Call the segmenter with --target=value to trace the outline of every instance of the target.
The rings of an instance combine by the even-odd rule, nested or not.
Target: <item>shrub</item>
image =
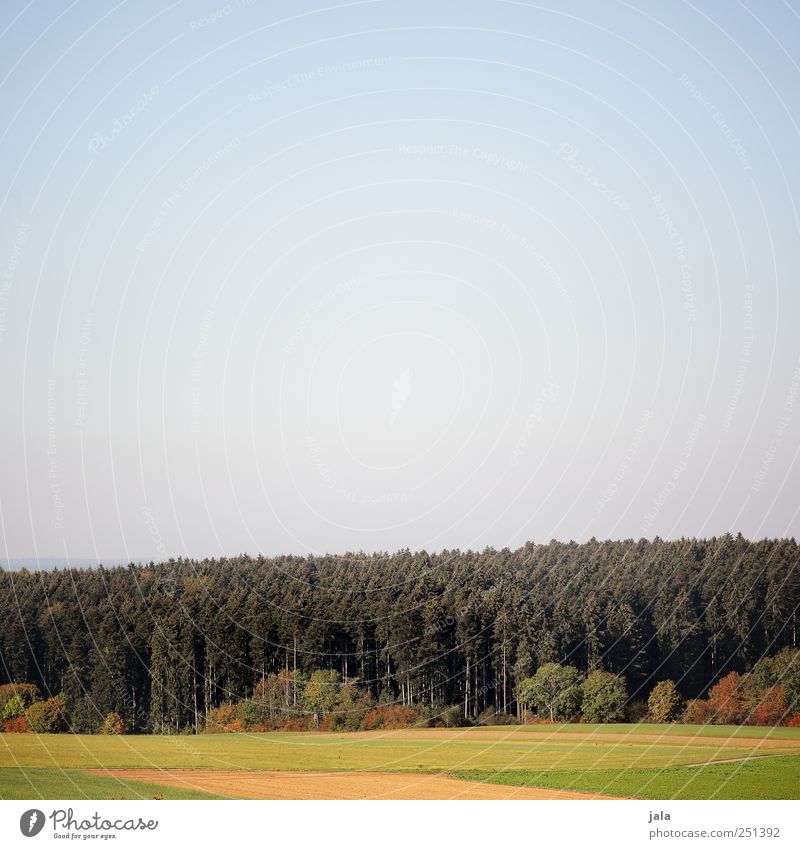
[[[800,649],[790,647],[786,647],[772,657],[765,657],[759,660],[747,677],[747,688],[754,697],[762,690],[780,683],[784,688],[788,709],[795,712],[800,706]]]
[[[276,730],[288,732],[296,732],[309,731],[314,721],[313,715],[299,716],[293,716],[286,719]]]
[[[340,677],[338,671],[319,669],[312,673],[301,694],[301,704],[306,711],[313,714],[315,722],[318,726],[324,716],[335,709],[340,695]]]
[[[677,721],[683,713],[686,706],[683,698],[678,691],[675,684],[672,680],[666,680],[658,683],[650,693],[647,704],[649,716],[652,721],[659,723],[664,723]]]
[[[5,733],[30,733],[32,730],[28,718],[24,715],[5,721],[4,728]]]
[[[626,705],[625,712],[625,722],[632,723],[636,723],[643,722],[648,716],[648,706],[646,702],[641,700],[637,700]]]
[[[246,699],[236,704],[235,709],[235,717],[231,722],[238,722],[244,730],[260,729],[268,719],[269,715],[269,709],[261,702],[251,699]]]
[[[22,714],[27,707],[41,698],[37,685],[26,683],[11,683],[0,686],[0,720],[12,719]],[[9,708],[9,703],[13,700],[13,704]]]
[[[520,724],[516,717],[512,715],[498,711],[493,708],[487,708],[478,716],[477,724],[491,726],[501,726],[516,725]]]
[[[367,712],[360,727],[364,730],[387,729],[397,729],[411,727],[417,725],[420,719],[419,713],[411,707],[379,707]]]
[[[205,733],[223,733],[228,730],[227,726],[231,724],[236,718],[236,705],[225,704],[218,707],[210,709],[207,713],[205,727]]]
[[[34,702],[26,711],[26,715],[31,728],[35,733],[57,733],[64,730],[66,726],[66,711],[64,701],[59,695],[43,701]]]
[[[761,691],[758,696],[757,704],[750,714],[747,721],[749,725],[760,726],[779,726],[787,712],[786,692],[783,685],[777,684]]]
[[[120,735],[125,733],[125,723],[119,713],[115,712],[111,712],[106,717],[100,729],[100,733],[105,734],[116,734]]]
[[[800,727],[800,711],[799,711],[788,717],[784,722],[785,727]]]
[[[459,705],[452,705],[444,709],[441,714],[441,722],[446,728],[462,727],[469,724],[468,720],[464,716],[463,708]]]
[[[341,685],[336,708],[325,716],[320,723],[320,730],[327,731],[355,731],[360,730],[363,721],[367,713],[375,707],[375,699],[368,693],[359,694],[356,688],[352,683]]]
[[[24,714],[26,706],[18,694],[14,694],[6,701],[0,714],[0,719],[5,720],[11,720]]]
[[[688,701],[684,715],[683,722],[687,724],[708,724],[712,719],[712,710],[707,700],[697,699]]]
[[[593,723],[618,721],[623,718],[628,696],[625,682],[622,677],[608,672],[596,670],[590,673],[581,685],[582,701],[582,711],[586,721]]]

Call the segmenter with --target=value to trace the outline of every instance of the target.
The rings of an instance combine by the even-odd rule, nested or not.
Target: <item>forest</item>
[[[624,686],[626,703],[646,702],[659,681],[675,682],[675,698],[697,700],[736,674],[763,668],[763,659],[797,649],[797,617],[800,594],[798,544],[792,539],[749,541],[740,535],[704,539],[529,543],[516,550],[418,552],[180,560],[112,568],[0,571],[0,685],[27,682],[46,697],[59,697],[71,731],[98,731],[112,714],[128,732],[191,733],[204,729],[207,720],[255,697],[274,699],[276,709],[299,713],[334,687],[369,706],[457,714],[470,721],[486,714],[518,718],[531,701],[527,694],[539,670],[565,667],[591,682],[608,672]]]

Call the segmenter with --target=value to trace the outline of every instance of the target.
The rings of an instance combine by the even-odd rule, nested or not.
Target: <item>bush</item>
[[[22,715],[6,721],[4,724],[4,729],[5,733],[30,733],[32,730],[29,722],[26,716]]]
[[[688,701],[684,715],[683,722],[687,724],[707,724],[711,722],[713,717],[713,712],[707,700],[698,699]]]
[[[512,715],[498,711],[493,708],[487,708],[478,716],[477,724],[489,726],[499,726],[518,725],[520,724],[516,717]]]
[[[3,730],[7,734],[28,734],[33,730],[27,716],[18,716],[6,721],[3,726]]]
[[[765,657],[759,660],[748,675],[746,685],[752,696],[756,697],[761,691],[778,684],[784,687],[787,706],[790,711],[796,711],[800,705],[800,649],[790,647],[786,647],[772,657]]]
[[[463,708],[459,705],[452,705],[444,709],[441,714],[440,718],[443,725],[448,728],[462,727],[470,724],[468,720],[464,715]]]
[[[313,714],[316,726],[319,726],[320,722],[325,715],[336,708],[340,694],[340,677],[338,672],[334,670],[317,669],[313,672],[304,687],[301,694],[301,704],[306,712]]]
[[[314,723],[314,719],[313,715],[292,716],[286,719],[282,723],[276,730],[288,732],[298,732],[309,731]]]
[[[235,709],[235,717],[232,722],[238,722],[243,730],[254,730],[263,728],[264,724],[269,719],[269,709],[261,702],[250,699],[246,699],[236,704]]]
[[[225,704],[218,707],[210,709],[207,713],[204,733],[224,733],[229,730],[228,726],[236,720],[236,705]]]
[[[106,717],[100,729],[100,733],[105,734],[116,734],[120,735],[125,733],[125,723],[119,713],[115,712],[111,712]]]
[[[14,694],[6,701],[0,714],[0,719],[5,720],[5,721],[14,719],[24,714],[26,706],[18,694]]]
[[[623,678],[612,673],[597,670],[590,673],[581,685],[582,699],[582,713],[586,720],[591,723],[615,722],[623,718],[628,696],[625,682]]]
[[[778,726],[784,718],[788,710],[784,685],[778,684],[762,690],[759,694],[757,703],[748,718],[747,724],[757,726]]]
[[[358,689],[353,685],[349,683],[341,685],[339,696],[335,709],[324,717],[320,724],[320,730],[340,732],[347,731],[360,731],[365,716],[375,707],[375,699],[368,693],[358,694]]]
[[[647,703],[641,700],[637,700],[626,705],[625,712],[625,722],[630,723],[639,723],[648,718],[649,713]]]
[[[784,722],[785,727],[800,727],[800,711],[799,711],[788,717]]]
[[[409,707],[379,707],[367,712],[361,724],[362,730],[369,730],[384,729],[388,730],[412,727],[419,723],[420,716],[417,711]]]
[[[26,708],[41,698],[37,685],[26,683],[11,683],[0,686],[0,720],[12,719],[22,714]],[[12,706],[8,705],[13,700]]]
[[[26,711],[26,715],[31,728],[35,733],[57,733],[66,729],[66,711],[64,701],[59,695],[43,701],[34,702]]]
[[[673,722],[679,720],[686,707],[684,699],[678,691],[675,684],[672,680],[666,680],[658,683],[650,693],[647,704],[650,720],[659,723]]]

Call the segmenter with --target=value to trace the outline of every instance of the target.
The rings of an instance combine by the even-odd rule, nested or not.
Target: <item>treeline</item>
[[[471,722],[482,715],[521,717],[526,704],[523,684],[549,663],[575,668],[581,676],[602,670],[623,680],[628,703],[645,702],[657,682],[672,680],[681,699],[700,700],[730,672],[745,673],[785,647],[796,648],[800,581],[798,548],[795,540],[750,541],[728,535],[707,540],[647,541],[529,544],[520,549],[379,555],[181,560],[108,569],[0,573],[0,683],[32,682],[45,698],[60,695],[70,729],[96,732],[113,712],[129,731],[173,733],[202,730],[215,711],[251,701],[265,681],[299,682],[287,712],[298,713],[299,684],[324,671],[337,675],[336,690],[349,685],[369,710],[397,707],[439,715],[449,708]]]
[[[574,667],[549,662],[518,684],[517,695],[521,716],[516,717],[489,707],[474,720],[458,705],[432,707],[423,703],[404,706],[377,703],[369,691],[356,680],[343,681],[336,670],[316,670],[309,676],[298,670],[272,673],[257,682],[250,697],[207,710],[196,730],[211,733],[282,731],[363,731],[414,727],[461,727],[474,724],[506,725],[522,723],[641,722],[703,724],[744,724],[758,726],[800,726],[800,650],[785,647],[777,656],[762,658],[748,674],[729,673],[710,689],[707,699],[685,700],[672,680],[658,682],[645,701],[631,701],[623,676],[597,669],[584,675]],[[71,730],[70,715],[62,695],[42,699],[36,685],[25,683],[0,685],[0,730],[9,733],[54,733]],[[112,710],[95,730],[104,734],[125,734],[129,729],[123,716]]]

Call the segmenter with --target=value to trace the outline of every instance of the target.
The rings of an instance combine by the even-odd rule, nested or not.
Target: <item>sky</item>
[[[382,2],[48,2],[3,0],[0,32],[0,559],[140,560],[253,554],[502,548],[555,539],[699,537],[741,532],[749,538],[797,536],[800,487],[800,237],[800,2]]]

